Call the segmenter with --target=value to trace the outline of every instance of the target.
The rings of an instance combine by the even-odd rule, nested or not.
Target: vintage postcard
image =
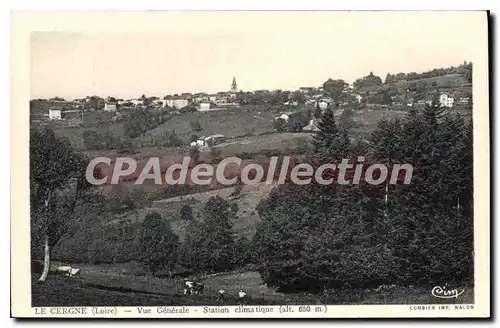
[[[486,318],[490,317],[490,220],[488,31],[489,13],[484,11],[365,11],[159,12],[12,12],[11,39],[12,140],[11,205],[11,316],[18,318],[336,318],[467,317]]]

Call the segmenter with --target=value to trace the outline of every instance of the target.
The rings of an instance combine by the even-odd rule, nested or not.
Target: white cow
[[[193,292],[193,290],[194,282],[190,281],[185,281],[184,292],[184,294],[188,294],[186,293],[192,294]]]
[[[59,273],[64,275],[66,276],[73,277],[81,270],[78,268],[73,268],[70,266],[58,266],[56,269],[56,273]]]

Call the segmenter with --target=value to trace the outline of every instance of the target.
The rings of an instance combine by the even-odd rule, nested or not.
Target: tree
[[[374,75],[371,71],[370,74],[362,78],[356,80],[353,84],[354,87],[358,89],[364,87],[380,86],[382,83],[382,79],[378,76]]]
[[[30,132],[30,167],[31,217],[34,236],[43,244],[44,252],[44,268],[39,281],[45,281],[49,271],[51,250],[66,232],[71,221],[69,215],[73,210],[80,194],[87,186],[83,179],[85,166],[83,158],[75,153],[67,140],[56,137],[52,130],[44,128],[40,130],[34,128]],[[64,203],[58,195],[58,191],[67,196],[73,195],[69,201]]]
[[[292,132],[302,132],[302,129],[307,125],[309,121],[309,117],[307,113],[308,112],[300,111],[296,112],[295,112],[290,115],[288,120],[286,123],[286,127],[287,131]]]
[[[168,269],[171,277],[171,271],[177,262],[179,245],[178,238],[171,230],[168,221],[164,220],[158,212],[152,212],[147,214],[143,222],[142,221],[138,248],[139,246],[138,254],[139,258],[142,263],[153,275],[157,272],[163,269]]]
[[[389,105],[392,104],[392,98],[390,94],[389,89],[385,89],[383,93],[383,98],[382,100],[383,104]]]
[[[298,91],[295,91],[289,95],[290,99],[290,101],[294,102],[295,101],[299,103],[299,104],[303,104],[304,103],[306,99],[304,94],[302,92]]]
[[[191,130],[194,131],[198,132],[203,130],[203,129],[199,121],[191,121],[190,124]]]
[[[340,160],[346,156],[349,148],[349,140],[346,131],[339,129],[336,124],[332,110],[327,108],[324,112],[318,125],[320,131],[314,135],[313,144],[316,157],[322,161]]]
[[[341,130],[348,131],[354,127],[355,127],[355,122],[353,118],[354,114],[352,110],[350,108],[346,108],[342,113],[339,118],[338,122]]]
[[[194,220],[193,212],[191,206],[190,208],[189,204],[186,204],[181,208],[180,213],[181,220],[186,221],[190,221]]]
[[[87,103],[86,101],[85,107],[87,110],[92,109],[97,110],[101,110],[104,108],[105,104],[105,100],[97,96],[91,96],[90,98],[89,96]]]
[[[96,150],[103,149],[104,147],[104,143],[103,136],[99,133],[97,131],[91,130],[85,130],[82,135],[83,139],[85,148],[89,150]]]
[[[276,118],[273,123],[274,128],[279,132],[283,132],[285,130],[286,126],[286,121],[284,119],[280,118]]]
[[[231,214],[228,202],[218,196],[209,199],[204,207],[203,216],[203,220],[200,224],[198,229],[194,229],[190,237],[190,241],[192,244],[192,257],[196,265],[196,269],[205,271],[214,272],[230,270],[234,267],[235,263],[234,257],[235,253],[235,243],[233,230],[231,220]]]
[[[316,119],[320,119],[321,115],[322,115],[322,111],[319,105],[319,102],[316,102],[315,110],[314,112],[314,116]]]
[[[420,111],[410,110],[404,119],[381,120],[372,134],[364,152],[373,156],[365,161],[386,164],[389,168],[395,163],[401,164],[410,163],[414,168],[410,185],[392,185],[385,183],[378,185],[365,184],[342,186],[337,185],[325,186],[314,184],[305,185],[285,184],[273,190],[257,207],[261,221],[258,225],[254,239],[254,252],[258,255],[259,273],[265,282],[284,291],[305,290],[319,292],[326,288],[371,288],[385,284],[409,284],[422,285],[450,283],[455,284],[467,283],[473,279],[473,197],[472,125],[464,123],[463,119],[435,105]],[[323,117],[322,136],[315,141],[317,155],[341,150],[344,154],[353,155],[342,149],[341,134],[334,124],[333,115],[326,113]]]
[[[165,137],[165,141],[164,145],[168,146],[169,147],[178,147],[183,145],[184,144],[182,140],[178,137],[174,129],[170,133],[166,132]]]
[[[132,210],[136,208],[136,205],[132,196],[131,190],[124,184],[119,183],[117,184],[111,185],[111,189],[108,193],[106,198],[107,198],[106,206],[110,212],[115,213],[120,213],[128,210]]]
[[[345,91],[349,85],[343,80],[342,79],[338,79],[334,80],[330,78],[323,84],[323,92],[327,94],[334,99],[335,102],[338,103],[342,102],[344,99],[345,94],[344,96]]]

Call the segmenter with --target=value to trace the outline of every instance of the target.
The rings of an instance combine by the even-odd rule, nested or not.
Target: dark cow
[[[202,283],[195,282],[193,288],[193,293],[196,295],[202,295],[203,293],[204,288],[204,284]]]
[[[202,283],[190,281],[185,281],[184,286],[184,294],[195,295],[199,295],[203,294],[204,286],[204,284]]]

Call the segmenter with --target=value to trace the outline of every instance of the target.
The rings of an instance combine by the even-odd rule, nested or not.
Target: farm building
[[[318,105],[321,110],[325,110],[328,106],[329,104],[325,101],[320,101],[319,100]]]
[[[180,109],[188,106],[189,105],[189,101],[188,99],[178,98],[176,99],[167,99],[166,101],[166,105],[173,108]]]
[[[199,108],[200,111],[210,111],[211,109],[211,104],[208,102],[202,102],[204,103],[200,103]]]
[[[117,110],[117,104],[114,102],[106,102],[104,107],[104,111],[113,112]]]
[[[135,106],[141,105],[145,102],[143,100],[139,99],[131,99],[125,102],[129,102],[131,103]]]
[[[194,141],[189,144],[193,147],[210,147],[223,143],[225,140],[225,136],[221,134],[217,134],[208,136],[205,137],[201,137]]]
[[[197,103],[208,102],[209,100],[209,96],[205,93],[198,93],[193,96],[193,102]]]
[[[454,98],[451,96],[447,94],[444,93],[440,95],[440,100],[439,98],[440,104],[441,106],[450,108],[453,107],[454,102]]]
[[[301,93],[306,94],[311,94],[315,92],[316,90],[316,88],[312,87],[300,87],[299,90]]]
[[[465,105],[469,104],[470,102],[470,98],[468,97],[461,97],[459,101],[460,104]]]
[[[52,120],[61,120],[62,118],[62,109],[58,108],[49,108],[49,119]]]

